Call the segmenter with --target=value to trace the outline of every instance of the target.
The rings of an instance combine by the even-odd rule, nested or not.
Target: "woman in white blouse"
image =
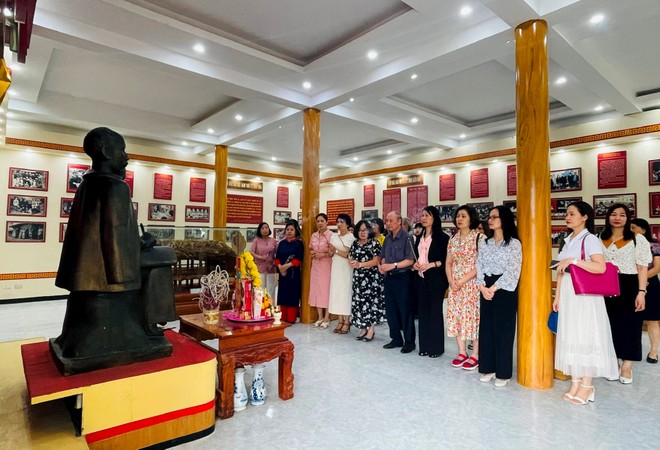
[[[479,381],[488,382],[496,376],[495,387],[505,387],[512,376],[513,362],[513,346],[515,334],[518,297],[517,289],[522,263],[522,247],[518,237],[513,214],[509,208],[501,204],[489,210],[488,223],[490,231],[486,240],[479,243],[477,262],[477,278],[476,283],[481,294],[480,305],[479,352],[480,350],[479,371],[482,375]]]
[[[632,214],[626,205],[619,203],[610,206],[607,211],[605,228],[600,237],[605,249],[605,259],[614,263],[619,270],[620,296],[604,298],[610,322],[614,346],[618,358],[623,360],[618,378],[622,384],[630,384],[633,380],[632,361],[641,361],[642,355],[642,330],[643,316],[639,313],[645,309],[645,300],[647,281],[648,266],[652,261],[652,257],[649,243],[643,236],[634,234],[631,230],[631,224]]]
[[[576,266],[592,273],[603,273],[605,269],[605,262],[602,245],[594,233],[594,212],[592,207],[584,201],[570,203],[566,210],[566,225],[573,232],[565,238],[563,246],[558,255],[559,262],[556,266],[558,273],[553,309],[559,312],[555,356],[555,368],[571,375],[572,381],[571,387],[562,398],[575,404],[584,404],[595,400],[595,392],[592,382],[593,377],[616,378],[618,370],[616,357],[603,295],[576,295],[571,280],[570,268]],[[581,257],[584,243],[584,259]]]

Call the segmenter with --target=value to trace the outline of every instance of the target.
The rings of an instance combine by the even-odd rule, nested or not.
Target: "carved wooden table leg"
[[[218,356],[218,376],[217,405],[216,414],[222,419],[231,418],[234,414],[234,380],[236,359],[232,353],[220,353]]]
[[[293,387],[294,389],[294,376],[292,372],[292,366],[294,355],[294,345],[289,341],[287,341],[280,346],[284,349],[283,350],[278,359],[278,394],[281,399],[286,400],[293,398],[294,394]]]

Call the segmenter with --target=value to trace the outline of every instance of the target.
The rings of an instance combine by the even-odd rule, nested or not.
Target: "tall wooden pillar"
[[[553,381],[553,337],[546,324],[551,307],[551,273],[548,267],[551,260],[550,183],[549,136],[548,60],[547,53],[547,23],[542,20],[532,20],[519,25],[515,30],[516,50],[517,182],[518,228],[523,248],[523,263],[519,286],[517,375],[519,384],[532,389],[551,389]]]
[[[228,147],[224,145],[216,145],[215,150],[215,182],[214,191],[213,226],[219,228],[224,228],[227,224],[227,189],[228,167]],[[221,235],[216,233],[215,239],[224,241],[224,231]]]
[[[311,308],[308,302],[310,287],[311,259],[308,254],[308,246],[315,228],[315,217],[319,212],[320,175],[319,170],[320,124],[320,110],[312,108],[303,110],[304,132],[302,183],[302,215],[303,219],[302,226],[303,241],[305,245],[305,256],[302,268],[302,288],[301,321],[305,323],[310,323],[316,320],[316,311]]]

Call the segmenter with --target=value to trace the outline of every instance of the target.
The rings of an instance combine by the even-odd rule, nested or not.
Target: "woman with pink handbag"
[[[653,261],[649,243],[642,235],[635,235],[631,229],[632,214],[628,206],[621,203],[614,203],[607,209],[605,230],[599,235],[605,249],[605,259],[614,263],[619,268],[620,296],[605,297],[607,312],[609,317],[613,340],[617,356],[623,362],[620,368],[619,379],[622,384],[630,384],[633,380],[632,361],[641,361],[642,355],[642,332],[643,316],[641,312],[645,310],[648,266]]]
[[[555,358],[555,368],[571,376],[572,380],[571,388],[561,398],[574,404],[583,405],[595,400],[595,390],[592,383],[593,377],[617,377],[617,363],[603,295],[577,295],[572,282],[570,269],[578,267],[592,273],[605,273],[605,262],[602,245],[594,234],[594,210],[587,202],[579,201],[570,204],[567,208],[565,222],[572,233],[565,238],[563,247],[558,256],[557,273],[557,286],[552,310],[559,312],[557,327]],[[580,258],[584,248],[584,259]]]

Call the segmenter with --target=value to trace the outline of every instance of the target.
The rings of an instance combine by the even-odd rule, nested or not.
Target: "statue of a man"
[[[168,356],[173,348],[163,336],[150,336],[145,332],[140,303],[141,274],[140,269],[140,241],[137,222],[133,208],[128,185],[123,181],[128,160],[122,136],[107,128],[96,128],[85,135],[83,149],[92,158],[92,168],[84,175],[76,194],[71,210],[55,285],[70,291],[62,333],[58,338],[50,340],[51,348],[60,369],[66,375]]]

